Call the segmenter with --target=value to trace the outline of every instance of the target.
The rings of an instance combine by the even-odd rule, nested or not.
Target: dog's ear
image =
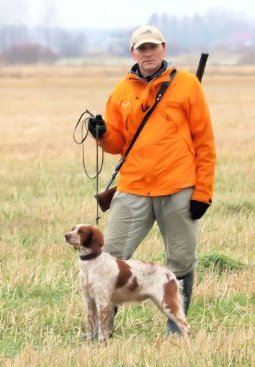
[[[82,226],[78,229],[78,233],[80,237],[80,245],[84,247],[89,248],[91,247],[92,237],[93,234],[91,229],[90,226]]]
[[[92,245],[94,248],[99,247],[103,247],[104,243],[104,238],[102,233],[98,228],[94,227],[92,227]]]
[[[84,247],[93,249],[94,251],[99,248],[103,246],[104,242],[103,235],[101,231],[95,227],[87,225],[88,226],[81,226],[78,231],[81,240],[80,242],[81,246],[85,246]]]

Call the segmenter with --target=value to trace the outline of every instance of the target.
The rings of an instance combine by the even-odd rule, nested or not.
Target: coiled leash
[[[78,120],[75,126],[73,133],[73,139],[75,143],[82,146],[82,158],[83,168],[86,175],[90,180],[92,180],[96,179],[96,193],[98,196],[99,190],[99,175],[101,172],[103,167],[104,159],[104,153],[102,149],[100,147],[101,151],[101,163],[99,163],[99,156],[98,133],[98,126],[96,126],[96,174],[92,176],[89,173],[86,166],[85,153],[85,149],[84,145],[86,140],[89,135],[88,126],[88,121],[90,117],[94,117],[94,116],[87,108],[81,115]],[[96,224],[98,227],[100,218],[99,211],[99,206],[97,202],[96,211]],[[79,127],[80,127],[81,137],[79,141],[76,137],[76,132],[78,128]]]

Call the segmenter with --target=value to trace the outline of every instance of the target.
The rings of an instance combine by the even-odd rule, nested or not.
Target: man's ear
[[[130,53],[133,59],[137,62],[137,59],[136,58],[134,49],[132,48],[130,51]]]

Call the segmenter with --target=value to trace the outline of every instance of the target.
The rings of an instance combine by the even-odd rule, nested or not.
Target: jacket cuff
[[[191,200],[194,200],[206,203],[206,204],[211,205],[212,203],[212,198],[207,194],[203,192],[199,191],[198,192],[195,188],[194,190],[191,198]]]

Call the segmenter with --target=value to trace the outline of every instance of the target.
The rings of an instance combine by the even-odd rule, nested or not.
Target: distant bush
[[[28,43],[24,44],[17,44],[10,47],[4,50],[0,55],[0,61],[10,64],[33,64],[41,62],[46,63],[53,63],[57,58],[57,54],[48,48],[39,44],[35,43]]]

